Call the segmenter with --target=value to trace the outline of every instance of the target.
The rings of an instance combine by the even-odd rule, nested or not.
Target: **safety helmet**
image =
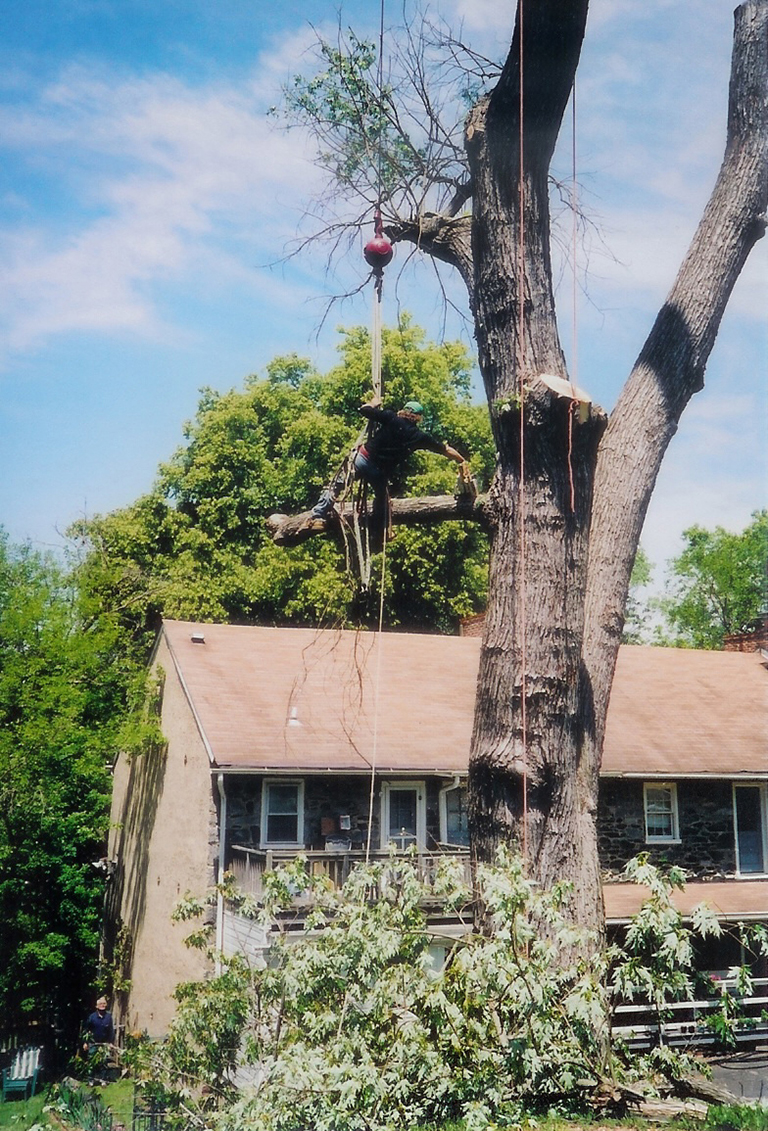
[[[403,405],[403,409],[415,415],[424,415],[424,409],[420,402],[414,400],[410,400]]]

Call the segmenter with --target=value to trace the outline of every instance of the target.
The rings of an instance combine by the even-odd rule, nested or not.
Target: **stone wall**
[[[304,847],[310,850],[324,850],[326,835],[349,835],[353,848],[364,848],[367,840],[370,793],[370,778],[326,775],[305,778],[304,811]],[[226,781],[227,802],[228,848],[233,845],[258,846],[260,842],[261,796],[261,778],[251,775],[238,777],[228,774]],[[427,848],[435,848],[439,840],[439,790],[446,782],[441,779],[426,781]],[[377,779],[374,799],[371,843],[374,848],[380,847],[381,781]],[[339,818],[342,814],[351,817],[349,834],[339,828]]]
[[[678,865],[686,870],[692,878],[710,878],[733,874],[735,870],[735,851],[732,788],[729,781],[709,782],[694,780],[682,780],[677,783],[677,794],[680,843],[646,843],[645,837],[643,780],[609,779],[601,780],[598,811],[598,838],[601,864],[604,871],[613,876],[619,873],[627,860],[641,852],[647,852],[652,862]]]
[[[735,854],[732,791],[731,783],[684,780],[677,782],[680,843],[646,843],[642,779],[607,779],[601,780],[598,813],[598,838],[602,870],[615,877],[631,857],[646,851],[653,862],[679,865],[693,877],[711,878],[735,873]],[[323,850],[328,835],[349,835],[353,848],[364,848],[367,839],[370,781],[363,777],[322,775],[305,777],[304,847],[310,850]],[[228,848],[235,844],[254,847],[260,844],[261,778],[254,775],[227,776]],[[427,848],[436,848],[440,838],[439,817],[439,790],[446,782],[441,779],[427,780]],[[380,848],[381,782],[377,779],[373,809],[372,847]],[[339,816],[350,816],[349,834],[340,829]]]

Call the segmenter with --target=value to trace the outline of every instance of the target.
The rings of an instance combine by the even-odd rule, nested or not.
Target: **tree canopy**
[[[103,856],[109,816],[110,766],[117,748],[128,683],[128,667],[117,628],[103,617],[87,618],[64,571],[51,559],[25,547],[15,548],[0,536],[0,922],[0,1016],[23,1027],[26,1021],[53,1026],[71,1034],[78,1024],[96,968],[104,892],[104,876],[91,865]]]
[[[294,354],[270,362],[265,376],[248,376],[243,389],[221,393],[204,388],[195,419],[184,427],[185,442],[160,468],[152,491],[127,507],[79,524],[72,531],[85,545],[80,577],[87,591],[118,613],[137,637],[148,634],[158,615],[185,619],[269,623],[361,623],[379,603],[375,592],[370,601],[360,601],[355,580],[346,570],[344,546],[323,539],[288,550],[273,545],[263,525],[270,512],[310,507],[359,434],[363,420],[356,410],[370,394],[370,336],[365,329],[342,330],[339,363],[324,375]],[[483,607],[486,592],[487,540],[477,525],[453,522],[432,530],[401,530],[388,548],[385,612],[387,625],[454,631],[459,618]],[[397,406],[416,396],[427,408],[425,428],[471,456],[473,470],[482,484],[490,481],[495,456],[485,409],[470,402],[471,364],[464,346],[453,342],[435,345],[405,317],[398,328],[383,331],[382,367],[386,402]],[[428,453],[415,453],[395,490],[418,494],[454,491],[456,468]]]
[[[727,635],[754,631],[768,613],[768,510],[754,511],[751,523],[740,533],[732,533],[719,526],[712,530],[696,525],[683,531],[684,551],[669,563],[670,576],[667,585],[667,595],[658,602],[668,628],[668,642],[695,648],[720,649]]]

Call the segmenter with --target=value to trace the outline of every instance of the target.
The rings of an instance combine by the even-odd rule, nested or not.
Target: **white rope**
[[[369,800],[368,825],[365,860],[368,864],[370,857],[375,789],[375,780],[377,756],[379,705],[380,681],[382,645],[382,633],[384,602],[387,532],[385,526],[384,533],[384,541],[382,551],[382,561],[380,585],[380,603],[378,627],[376,641],[377,654],[374,696],[374,721]]]
[[[371,352],[372,389],[376,398],[381,399],[382,395],[382,341],[381,318],[381,274],[374,282],[373,295]]]

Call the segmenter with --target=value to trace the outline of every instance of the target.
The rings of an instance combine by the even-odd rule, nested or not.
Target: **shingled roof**
[[[480,639],[471,637],[341,631],[204,624],[165,620],[162,632],[215,767],[227,770],[289,772],[365,772],[374,760],[379,771],[405,774],[466,772],[471,735]],[[695,775],[768,777],[768,676],[759,654],[629,646],[621,648],[609,713],[602,774],[680,777]]]

